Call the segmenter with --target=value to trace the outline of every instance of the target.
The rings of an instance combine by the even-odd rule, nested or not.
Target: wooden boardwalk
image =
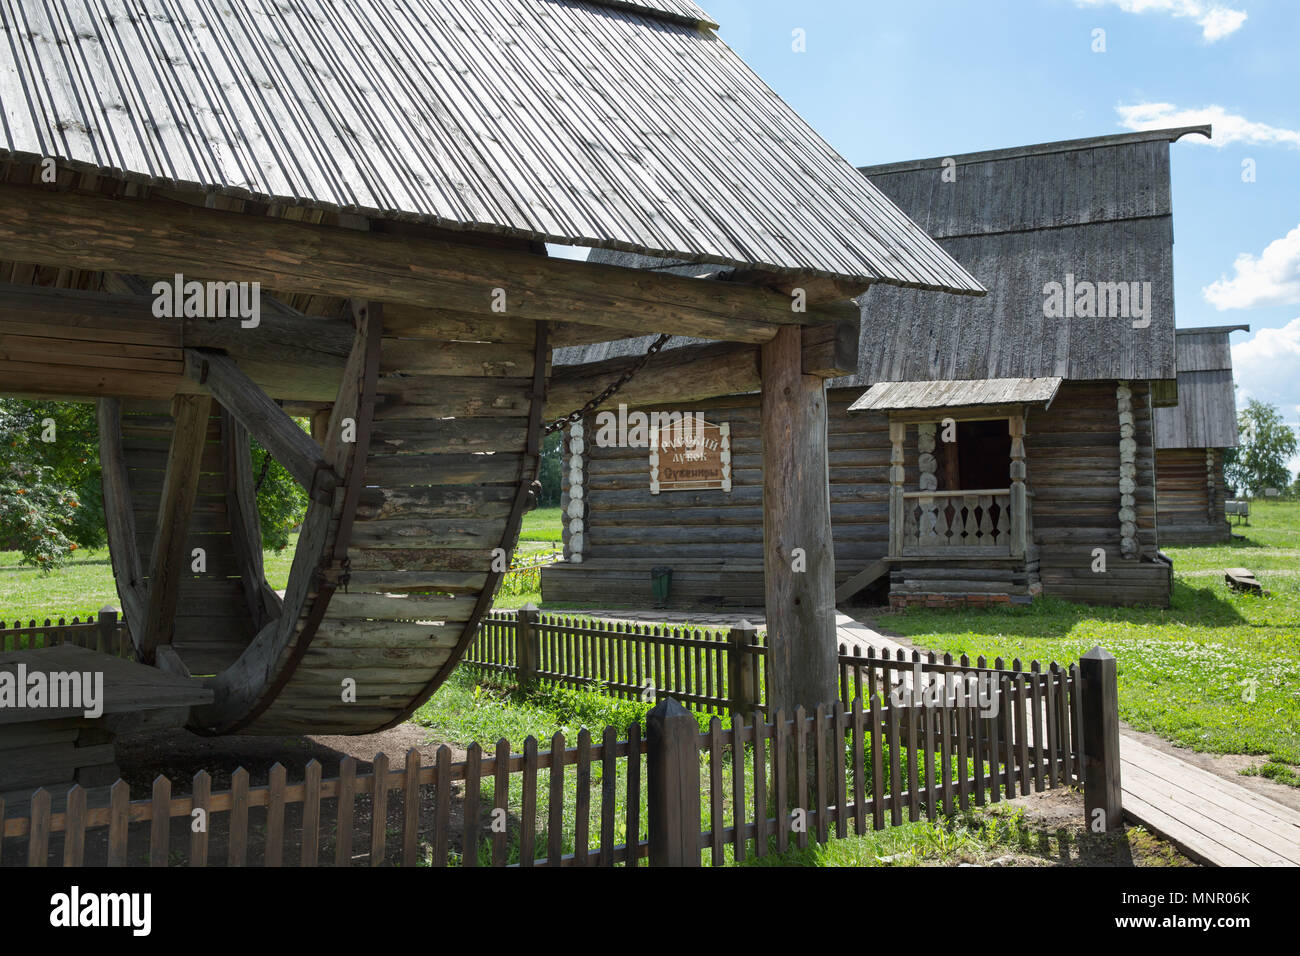
[[[1127,734],[1121,734],[1121,774],[1124,817],[1173,842],[1190,857],[1203,864],[1217,866],[1300,866],[1300,812],[1150,746]]]

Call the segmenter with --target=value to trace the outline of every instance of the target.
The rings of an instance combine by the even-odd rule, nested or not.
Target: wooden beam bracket
[[[326,457],[323,450],[288,414],[239,368],[234,359],[222,352],[187,348],[185,352],[186,373],[235,417],[298,482],[307,492],[311,500],[329,504],[341,480]]]

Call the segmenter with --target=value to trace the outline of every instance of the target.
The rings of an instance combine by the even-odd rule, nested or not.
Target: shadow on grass
[[[1209,586],[1198,587],[1177,580],[1172,591],[1170,608],[1097,606],[1073,603],[1046,596],[1038,597],[1033,604],[1002,609],[911,609],[902,612],[882,613],[875,619],[880,626],[905,636],[970,630],[985,633],[996,632],[1011,638],[1044,639],[1069,637],[1082,622],[1142,625],[1181,625],[1203,627],[1230,627],[1250,623],[1234,605]]]

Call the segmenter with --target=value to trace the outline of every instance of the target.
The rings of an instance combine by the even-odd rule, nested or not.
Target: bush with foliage
[[[84,403],[0,399],[0,550],[18,550],[24,563],[50,572],[69,560],[77,550],[103,548],[106,538],[95,405]],[[307,496],[286,469],[268,455],[256,441],[250,440],[258,492],[258,510],[265,548],[281,552],[306,511]]]

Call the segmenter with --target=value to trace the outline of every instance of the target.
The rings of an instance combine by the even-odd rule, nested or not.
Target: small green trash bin
[[[657,605],[664,605],[668,603],[671,586],[672,571],[671,567],[660,566],[651,568],[652,592]]]

